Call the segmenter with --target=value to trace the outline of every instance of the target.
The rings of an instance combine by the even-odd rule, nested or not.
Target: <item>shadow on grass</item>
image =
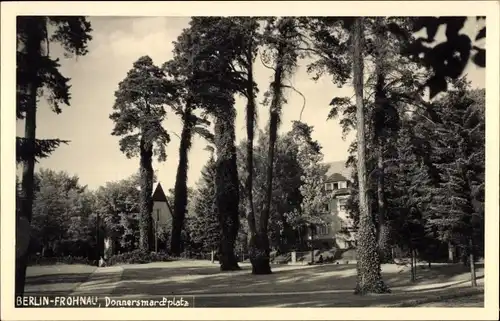
[[[407,300],[423,300],[429,297],[429,295],[435,296],[442,295],[442,296],[449,295],[449,291],[442,290],[429,293],[424,292],[414,293],[392,294],[359,296],[352,293],[325,293],[292,295],[281,295],[277,296],[273,295],[245,297],[240,296],[222,297],[195,297],[195,307],[286,307],[290,308],[323,307],[386,307]],[[480,307],[485,304],[477,301],[476,306]]]
[[[305,295],[303,292],[322,292],[340,290],[344,292],[353,290],[356,283],[356,265],[326,265],[303,267],[273,267],[273,274],[267,275],[251,275],[251,267],[243,266],[242,270],[233,272],[220,272],[218,265],[202,267],[187,267],[179,268],[166,266],[161,268],[157,267],[148,269],[124,266],[122,278],[112,295],[132,294],[153,295],[191,295],[214,294],[260,293],[264,294],[297,292],[302,300]],[[436,265],[429,269],[419,269],[417,273],[419,279],[414,283],[410,282],[410,272],[394,265],[384,265],[382,273],[384,279],[391,288],[406,287],[410,288],[441,283],[468,283],[468,268],[461,265]],[[410,289],[413,294],[421,292],[424,296],[430,289]],[[450,288],[450,284],[433,287],[437,290]],[[482,278],[482,270],[483,266],[478,264],[478,278]],[[399,293],[404,292],[398,288]]]

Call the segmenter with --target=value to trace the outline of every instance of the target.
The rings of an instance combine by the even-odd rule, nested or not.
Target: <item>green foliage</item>
[[[389,217],[393,232],[392,241],[396,244],[403,248],[424,250],[427,236],[426,229],[425,213],[428,212],[431,199],[430,187],[432,186],[432,182],[422,161],[415,155],[412,130],[409,124],[401,131],[397,142],[398,154],[397,156],[398,162],[387,169],[387,176],[388,187],[390,190],[388,199]]]
[[[35,159],[47,158],[53,152],[62,144],[68,144],[69,141],[57,139],[35,139],[34,150],[32,145],[28,143],[26,139],[22,137],[16,137],[16,162],[21,163],[27,160],[34,155]]]
[[[300,19],[302,25],[310,39],[307,47],[302,50],[317,59],[307,66],[308,73],[312,74],[314,80],[317,80],[325,74],[332,78],[332,81],[340,87],[347,82],[351,74],[351,68],[352,58],[350,54],[348,30],[345,30],[346,24],[349,25],[352,19],[348,18],[322,17],[309,17]]]
[[[109,117],[116,123],[111,135],[122,136],[119,142],[120,149],[128,158],[140,156],[140,171],[141,181],[139,211],[140,247],[144,250],[149,250],[153,242],[153,231],[151,214],[153,207],[152,197],[153,179],[152,157],[157,156],[159,161],[166,161],[166,155],[165,147],[171,138],[161,124],[166,115],[165,105],[176,103],[175,84],[167,80],[164,71],[160,68],[154,65],[152,59],[148,56],[143,56],[136,61],[124,80],[119,83],[118,89],[115,93],[115,102],[113,106],[114,111]]]
[[[287,213],[289,223],[297,228],[314,224],[324,224],[329,223],[330,214],[325,209],[325,204],[329,203],[330,197],[324,187],[328,166],[323,164],[323,155],[321,152],[321,147],[318,142],[313,140],[311,136],[313,131],[313,127],[301,122],[294,122],[292,131],[288,134],[297,146],[297,160],[302,170],[300,190],[301,198],[300,207],[293,212]]]
[[[42,169],[37,175],[37,184],[33,206],[32,235],[34,250],[41,252],[50,251],[56,255],[60,255],[64,253],[76,255],[89,255],[89,250],[88,246],[96,242],[93,238],[92,203],[92,194],[78,183],[78,177],[69,175],[64,172],[58,172]],[[86,243],[81,249],[71,252],[71,244]]]
[[[46,97],[49,104],[54,112],[61,113],[60,104],[69,105],[70,96],[69,91],[69,78],[64,77],[59,71],[60,64],[58,59],[54,59],[49,56],[51,44],[58,43],[62,46],[66,54],[81,56],[86,55],[88,42],[92,39],[90,22],[84,17],[80,16],[17,16],[17,119],[24,119],[27,108],[31,108],[28,88],[31,84],[38,88],[37,95]]]
[[[161,124],[166,114],[165,105],[172,101],[172,85],[166,80],[164,72],[158,67],[154,65],[151,57],[143,56],[136,61],[124,80],[119,83],[119,87],[115,94],[115,103],[110,118],[116,124],[111,135],[123,136],[120,140],[120,150],[129,158],[137,156],[141,153],[141,149],[153,149],[154,144],[154,153],[160,161],[166,160],[165,146],[170,140],[170,136]]]
[[[433,152],[440,161],[436,166],[440,172],[440,183],[433,191],[432,209],[435,215],[429,218],[430,223],[435,227],[440,238],[445,241],[450,241],[470,252],[469,243],[471,239],[479,248],[483,248],[484,236],[484,200],[485,146],[485,117],[484,92],[471,92],[468,85],[463,78],[453,83],[455,89],[451,91],[436,104],[440,106],[439,115],[441,122],[434,127],[435,132],[439,133],[437,139],[432,141]]]
[[[132,264],[142,264],[154,262],[167,262],[172,260],[166,253],[162,252],[152,252],[144,251],[139,249],[134,251],[113,255],[106,261],[106,265],[111,266],[115,265]]]
[[[217,249],[219,244],[221,230],[216,207],[215,183],[216,173],[215,160],[211,157],[203,168],[194,198],[194,213],[191,215],[190,226],[189,225],[191,231],[190,235],[193,242],[201,244],[204,251],[207,252]]]
[[[139,213],[140,193],[138,189],[140,185],[139,176],[136,174],[128,178],[120,181],[106,183],[105,185],[98,188],[95,192],[95,199],[94,212],[99,214],[99,224],[103,234],[120,244],[121,250],[132,250],[138,248],[139,236],[139,231],[138,227]]]
[[[68,265],[74,264],[81,265],[79,264],[86,265],[96,265],[95,260],[91,260],[86,257],[75,256],[69,255],[61,257],[45,257],[38,255],[34,255],[30,257],[29,265],[31,266],[42,265],[40,266],[61,264]]]
[[[304,225],[313,222],[319,223],[326,220],[324,208],[327,199],[321,182],[324,180],[327,168],[322,162],[321,146],[311,138],[313,128],[301,122],[295,122],[291,131],[278,137],[276,143],[275,156],[273,164],[273,190],[268,233],[271,249],[284,252],[294,248],[299,248],[306,245],[300,243],[300,235]],[[264,209],[265,190],[260,187],[265,184],[267,177],[266,171],[268,155],[267,150],[269,135],[265,132],[260,132],[254,148],[254,163],[253,178],[254,182],[253,195],[256,213],[260,213]],[[238,167],[241,174],[247,169],[244,162],[246,156],[246,142],[244,141],[238,146]],[[246,190],[244,184],[240,184],[241,194],[245,196]],[[241,215],[245,214],[243,203],[240,210]],[[248,233],[248,227],[244,226],[242,230]],[[319,190],[319,194],[313,193]]]
[[[402,28],[397,23],[392,23],[388,26],[392,33],[408,42],[408,45],[404,47],[402,52],[413,60],[422,63],[433,72],[433,75],[427,80],[425,84],[430,90],[430,97],[433,98],[439,93],[444,92],[448,89],[448,77],[455,80],[460,78],[464,71],[470,60],[479,67],[485,67],[485,49],[474,45],[474,41],[479,41],[486,37],[486,26],[483,26],[478,32],[475,39],[472,39],[467,35],[460,32],[469,17],[415,17],[411,19],[411,28],[406,30]],[[434,43],[438,28],[443,25],[446,27],[446,40],[430,48],[427,44]],[[416,39],[411,33],[420,31],[425,28],[428,36]],[[485,17],[476,17],[476,21],[485,20]]]

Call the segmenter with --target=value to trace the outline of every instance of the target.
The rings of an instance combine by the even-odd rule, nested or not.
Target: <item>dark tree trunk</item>
[[[392,261],[391,251],[390,236],[390,231],[386,217],[386,205],[384,189],[384,166],[383,145],[379,142],[378,151],[378,156],[377,163],[378,171],[377,188],[378,210],[378,251],[381,263],[387,263]]]
[[[413,248],[410,248],[410,259],[411,277],[411,282],[415,282],[416,280],[416,271],[414,257],[414,252]]]
[[[278,47],[277,60],[277,64],[272,85],[273,89],[273,96],[270,108],[269,133],[269,141],[267,163],[266,169],[267,175],[266,179],[264,207],[259,220],[259,225],[258,232],[255,238],[255,242],[251,242],[250,253],[250,257],[253,267],[254,274],[271,274],[270,261],[270,253],[268,231],[268,224],[272,199],[273,166],[274,162],[275,144],[276,144],[281,105],[282,93],[283,83],[282,85],[284,71],[281,59],[284,53],[284,49],[282,45]]]
[[[246,121],[247,136],[246,173],[245,187],[246,191],[246,213],[249,226],[249,243],[250,259],[252,266],[252,274],[271,274],[269,259],[266,260],[266,250],[269,246],[266,232],[264,236],[261,232],[262,225],[260,221],[258,232],[257,227],[253,202],[253,145],[254,137],[255,115],[255,109],[253,75],[253,67],[251,50],[247,55],[248,71],[248,79],[246,92],[247,98]]]
[[[359,191],[359,205],[360,215],[358,231],[357,258],[357,282],[355,290],[355,294],[376,293],[384,293],[389,291],[382,279],[380,267],[380,262],[377,250],[375,229],[369,209],[366,187],[366,174],[365,151],[366,147],[365,134],[365,124],[363,94],[363,73],[364,63],[362,51],[363,49],[363,18],[356,18],[354,24],[352,33],[353,45],[353,81],[356,97],[356,103],[357,141],[358,145],[357,150],[357,164]]]
[[[240,270],[234,251],[234,247],[239,228],[239,185],[236,158],[235,135],[235,111],[232,105],[224,114],[215,115],[215,141],[217,157],[216,162],[216,202],[221,230],[221,234],[219,255],[220,267],[222,271]]]
[[[252,266],[252,273],[257,275],[266,274],[270,274],[272,273],[270,265],[269,250],[269,239],[266,232],[264,236],[260,233],[255,237],[251,237],[249,243],[250,255],[250,259]]]
[[[391,261],[390,227],[387,220],[387,206],[385,198],[384,173],[384,147],[386,144],[387,133],[386,112],[387,98],[384,91],[385,83],[385,72],[384,68],[385,62],[385,51],[386,41],[384,31],[383,22],[381,18],[377,18],[375,28],[376,40],[376,48],[375,71],[376,75],[375,98],[375,109],[373,122],[375,134],[375,143],[377,162],[377,200],[378,204],[377,223],[377,235],[378,251],[381,263],[387,263]]]
[[[29,258],[29,246],[25,246],[21,249],[18,247],[22,244],[30,244],[30,227],[32,216],[34,192],[35,149],[36,139],[37,92],[40,85],[38,81],[38,71],[40,67],[41,49],[41,44],[43,40],[41,36],[42,32],[35,32],[41,27],[39,18],[23,18],[30,19],[28,23],[32,24],[33,31],[26,43],[25,51],[27,55],[26,59],[29,64],[26,77],[29,79],[18,79],[17,82],[28,82],[26,90],[28,99],[25,112],[25,138],[27,146],[28,154],[23,162],[21,187],[20,210],[16,222],[16,239],[15,296],[24,296],[24,291],[27,265]],[[25,226],[26,230],[22,227]]]
[[[187,185],[188,155],[191,145],[193,123],[192,122],[192,111],[190,106],[187,105],[183,117],[183,126],[179,150],[179,160],[174,191],[174,212],[172,224],[171,249],[171,254],[178,257],[181,253],[181,235],[186,213],[188,194]]]
[[[139,211],[140,211],[139,224],[139,229],[140,233],[139,240],[139,249],[146,251],[151,251],[154,242],[153,231],[152,217],[153,203],[152,199],[153,185],[153,177],[154,173],[152,165],[152,145],[146,143],[141,137],[140,156],[140,186],[141,184]]]

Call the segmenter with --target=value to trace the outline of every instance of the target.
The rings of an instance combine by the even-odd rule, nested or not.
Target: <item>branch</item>
[[[261,54],[259,54],[259,56],[260,60],[263,65],[263,66],[276,72],[276,69],[270,66],[269,66],[264,62]]]
[[[303,105],[300,113],[299,120],[300,121],[301,121],[302,115],[306,105],[306,99],[304,95],[294,87],[291,85],[283,85],[284,88],[288,88],[291,89],[297,93],[301,96],[302,96],[303,100]]]

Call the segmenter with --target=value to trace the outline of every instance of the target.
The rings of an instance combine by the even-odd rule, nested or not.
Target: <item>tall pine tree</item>
[[[141,250],[150,251],[153,244],[152,215],[153,205],[152,197],[154,172],[152,166],[153,156],[157,156],[159,161],[165,161],[167,156],[165,150],[166,145],[170,140],[170,136],[162,126],[162,122],[166,115],[165,105],[172,101],[172,85],[166,80],[164,72],[158,67],[154,65],[152,59],[148,56],[143,56],[136,61],[124,80],[119,83],[119,87],[115,94],[115,103],[113,107],[114,112],[108,117],[116,123],[111,135],[121,136],[119,143],[121,151],[129,158],[140,156],[140,179],[141,183],[140,198],[140,240],[139,245]]]

